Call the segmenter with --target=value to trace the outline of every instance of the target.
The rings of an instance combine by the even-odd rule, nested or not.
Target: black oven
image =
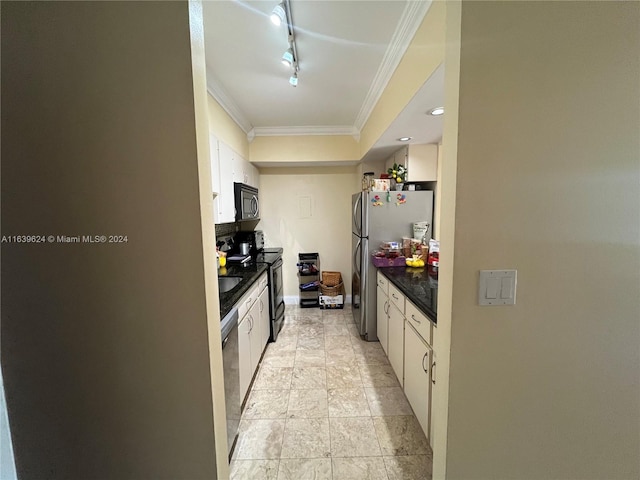
[[[236,221],[259,220],[259,204],[258,189],[245,184],[235,182],[234,187],[235,206],[236,214]]]
[[[285,307],[283,289],[283,278],[282,273],[283,263],[282,256],[283,248],[267,248],[257,254],[256,261],[260,263],[265,263],[268,265],[269,291],[269,310],[271,322],[270,342],[275,342],[283,324],[285,311]]]

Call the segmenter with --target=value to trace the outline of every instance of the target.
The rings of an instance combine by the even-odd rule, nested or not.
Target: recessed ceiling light
[[[411,137],[401,137],[396,140],[404,142],[411,140],[413,138]]]
[[[444,113],[444,108],[442,107],[436,107],[427,112],[429,115],[436,116],[443,115]]]

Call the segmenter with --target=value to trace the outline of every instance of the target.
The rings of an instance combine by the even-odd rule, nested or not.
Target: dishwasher
[[[227,424],[227,435],[229,460],[230,460],[237,440],[241,413],[239,362],[238,335],[238,311],[235,306],[221,321],[221,330],[225,397]]]

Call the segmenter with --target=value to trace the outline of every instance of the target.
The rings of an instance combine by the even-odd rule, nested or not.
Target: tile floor
[[[285,323],[277,341],[268,345],[245,406],[231,468],[231,480],[431,480],[432,456],[430,447],[378,342],[365,342],[359,337],[348,305],[342,310],[303,309],[287,305]]]

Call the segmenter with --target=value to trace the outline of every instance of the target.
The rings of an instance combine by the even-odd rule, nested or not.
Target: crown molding
[[[253,129],[253,126],[238,106],[215,78],[211,71],[207,68],[207,91],[220,105],[230,116],[237,125],[247,134]]]
[[[247,134],[247,138],[250,143],[257,136],[345,135],[351,135],[356,141],[360,141],[360,133],[396,69],[427,12],[432,4],[432,0],[409,0],[407,3],[369,90],[353,125],[333,126],[258,127],[254,127],[239,107],[224,89],[209,69],[207,69],[207,91],[230,116],[235,123]]]
[[[292,136],[315,135],[350,135],[357,139],[359,139],[360,132],[355,127],[346,125],[348,126],[305,126],[283,127],[255,127],[252,131],[254,136]]]
[[[408,1],[379,68],[354,123],[354,128],[359,132],[364,126],[401,60],[431,5],[432,0]]]

